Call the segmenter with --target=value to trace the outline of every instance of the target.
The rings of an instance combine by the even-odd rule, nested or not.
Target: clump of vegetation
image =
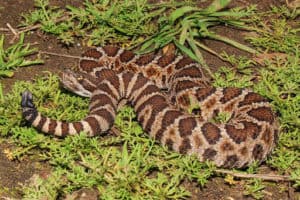
[[[48,33],[55,34],[64,43],[68,45],[75,43],[75,38],[82,37],[87,45],[102,45],[106,43],[114,44],[121,43],[132,48],[137,46],[142,45],[138,52],[144,53],[158,49],[172,42],[183,52],[192,58],[205,65],[200,49],[207,51],[221,57],[216,52],[199,41],[204,38],[218,40],[251,53],[256,53],[256,50],[230,39],[215,33],[211,28],[220,25],[230,26],[234,28],[243,29],[248,29],[247,22],[249,18],[254,12],[254,7],[242,9],[223,10],[232,0],[215,0],[206,8],[199,8],[188,2],[179,3],[174,1],[167,3],[150,4],[145,0],[119,1],[85,1],[82,7],[78,7],[67,6],[65,10],[50,5],[48,0],[35,0],[36,10],[29,14],[24,15],[24,21],[22,25],[26,27],[32,26],[35,24],[40,24],[40,29]]]
[[[81,7],[66,6],[66,9],[51,6],[48,0],[35,0],[35,5],[37,9],[29,14],[23,15],[25,19],[21,26],[29,27],[33,25],[40,25],[40,29],[48,33],[56,35],[64,43],[68,45],[75,43],[75,38],[83,38],[87,45],[102,45],[106,43],[128,43],[130,46],[135,44],[143,38],[151,35],[157,31],[156,20],[158,18],[169,8],[175,8],[183,4],[173,2],[156,5],[149,4],[146,0],[106,1],[85,1]]]
[[[30,60],[26,58],[29,56],[37,53],[37,48],[31,48],[30,44],[25,44],[24,41],[24,34],[21,34],[18,42],[6,48],[4,48],[4,39],[5,41],[4,35],[0,35],[0,77],[12,77],[14,73],[13,74],[13,70],[19,67],[29,66],[43,63],[43,61],[42,60],[38,58],[34,60]]]
[[[218,40],[245,51],[252,53],[256,53],[256,50],[233,40],[217,34],[212,28],[221,25],[229,26],[233,28],[242,29],[248,29],[247,21],[246,18],[252,16],[254,13],[255,7],[244,9],[240,9],[238,8],[229,10],[225,10],[226,7],[232,0],[215,0],[207,7],[203,9],[195,6],[183,6],[171,12],[170,15],[161,17],[160,22],[160,27],[158,32],[144,42],[139,52],[147,52],[152,51],[155,49],[161,48],[171,42],[173,42],[181,51],[202,64],[206,65],[200,50],[207,51],[223,59],[219,54],[212,49],[200,41],[206,39]]]

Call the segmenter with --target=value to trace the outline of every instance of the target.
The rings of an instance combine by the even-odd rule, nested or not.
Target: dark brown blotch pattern
[[[62,135],[60,136],[65,137],[67,134],[68,136],[69,130],[69,123],[65,122],[63,122],[61,123],[61,127]]]
[[[139,74],[137,79],[133,87],[132,86],[132,91],[128,91],[129,93],[134,94],[136,90],[137,90],[144,86],[149,80],[144,77],[140,74]]]
[[[83,126],[81,122],[75,122],[74,121],[73,126],[78,134],[79,133],[82,131],[83,131]]]
[[[223,103],[225,103],[231,100],[232,99],[237,97],[242,94],[242,89],[230,87],[226,88],[224,88],[223,91],[223,97],[219,100]]]
[[[101,68],[101,70],[97,70],[95,73],[95,75],[98,79],[99,82],[101,82],[101,81],[109,78],[114,76],[115,74],[116,73],[112,70],[107,68]]]
[[[191,88],[199,86],[199,84],[194,82],[190,80],[181,80],[183,81],[178,81],[176,84],[175,88],[175,92],[179,92],[187,89],[191,89]]]
[[[92,93],[96,88],[96,86],[92,81],[92,80],[91,81],[90,83],[89,81],[85,79],[81,79],[83,80],[79,80],[79,81],[84,88]],[[92,82],[92,84],[91,83]]]
[[[91,107],[90,108],[91,113],[93,110],[106,105],[111,105],[112,108],[116,109],[116,105],[114,105],[114,104],[109,96],[105,94],[100,94],[92,96],[91,101],[92,102],[98,101],[96,102],[98,103],[96,103]]]
[[[190,98],[188,94],[183,94],[177,97],[177,102],[175,102],[179,105],[186,107],[190,106],[191,104]],[[176,98],[175,96],[174,99]]]
[[[150,117],[145,125],[144,129],[146,132],[150,132],[156,117],[164,108],[168,107],[168,105],[164,96],[160,95],[154,95],[146,100],[145,102],[138,107],[137,106],[136,111],[139,117],[141,115],[141,111],[148,105],[150,105],[152,108],[151,116]]]
[[[154,76],[156,76],[161,72],[159,70],[153,67],[149,67],[146,71],[146,74],[148,78],[150,78]]]
[[[135,57],[135,54],[131,51],[125,50],[121,53],[120,57],[120,61],[123,62],[127,62],[131,60]]]
[[[258,94],[253,92],[249,92],[244,98],[244,100],[239,103],[239,107],[246,105],[250,105],[254,103],[262,102],[266,102],[267,100],[265,98]]]
[[[181,137],[186,137],[191,135],[192,133],[192,132],[197,125],[197,123],[194,117],[188,117],[190,118],[185,118],[180,120],[179,123],[179,133]]]
[[[217,154],[217,151],[211,148],[207,148],[207,150],[206,148],[202,156],[204,160],[214,160],[214,158]]]
[[[203,142],[201,138],[197,135],[194,135],[193,138],[194,143],[196,148],[200,148],[203,144]]]
[[[47,119],[46,117],[42,116],[41,116],[40,120],[36,128],[39,130],[42,130],[42,128],[45,123]]]
[[[273,141],[272,134],[270,128],[267,127],[265,131],[263,132],[262,137],[261,137],[263,141],[267,144],[269,144],[273,142],[272,139]]]
[[[183,154],[186,154],[187,153],[190,148],[191,150],[191,146],[189,138],[184,138],[181,143],[179,147],[179,152]]]
[[[241,155],[246,157],[248,153],[248,147],[244,146],[243,147],[239,149],[239,152]]]
[[[236,155],[229,155],[231,156],[227,156],[226,160],[223,165],[224,168],[229,168],[237,166],[238,158]]]
[[[136,64],[140,66],[144,66],[148,64],[153,61],[153,60],[155,57],[155,55],[151,53],[152,54],[146,54],[139,57],[135,62]]]
[[[208,87],[204,88],[198,88],[196,91],[196,96],[198,101],[201,102],[206,99],[216,91],[216,88],[212,87]]]
[[[270,107],[260,107],[258,108],[254,108],[249,111],[248,110],[248,115],[249,115],[254,118],[258,120],[259,121],[264,121],[268,122],[272,124],[274,121],[274,115]]]
[[[201,128],[203,134],[205,138],[209,144],[216,144],[221,137],[220,130],[217,126],[212,123],[208,122],[204,124],[203,125]]]
[[[167,128],[168,127],[175,122],[175,121],[178,117],[182,115],[183,114],[179,111],[175,110],[169,110],[171,111],[167,111],[164,115],[162,119],[162,123],[161,128],[156,134],[155,137],[157,140],[161,140],[163,134]]]
[[[134,103],[133,101],[134,104],[140,100],[142,97],[143,99],[143,97],[156,92],[159,92],[159,90],[156,86],[151,84],[152,85],[148,85],[136,98]]]
[[[119,49],[118,47],[107,45],[109,46],[104,46],[103,49],[105,52],[107,56],[112,57],[113,57],[118,53]]]
[[[210,98],[207,102],[204,103],[206,104],[203,104],[203,107],[207,109],[208,110],[209,110],[213,107],[214,107],[217,102],[216,98],[212,97],[214,98]]]
[[[116,76],[113,76],[109,77],[109,79],[107,79],[114,88],[118,91],[119,91],[120,85],[119,78]],[[99,87],[100,88],[101,88],[100,84]]]
[[[154,126],[154,122],[156,118],[156,117],[159,113],[161,111],[168,106],[165,104],[160,104],[162,105],[158,105],[155,109],[156,110],[152,110],[151,115],[151,116],[147,122],[145,128],[147,131],[148,129],[148,133],[150,131],[152,126]]]
[[[222,143],[220,147],[222,151],[233,151],[234,150],[234,146],[228,141],[226,141]]]
[[[83,120],[86,121],[89,125],[91,128],[93,132],[93,135],[100,134],[101,132],[101,128],[99,123],[95,117],[88,117],[85,119]]]
[[[102,57],[102,53],[98,51],[96,50],[98,49],[90,49],[86,51],[82,54],[82,57],[88,57],[96,59],[98,59]]]
[[[193,65],[193,66],[183,68],[183,69],[178,72],[174,74],[174,78],[186,77],[189,78],[201,78],[202,76],[201,70],[196,66]]]
[[[194,63],[196,62],[192,60],[192,59],[188,57],[184,57],[176,64],[175,68],[177,69],[181,69],[181,68],[193,63]]]
[[[257,160],[262,160],[264,153],[263,146],[259,144],[256,144],[254,148],[253,149],[252,154],[254,159]]]
[[[169,148],[167,149],[172,150],[173,148],[173,144],[174,144],[173,140],[168,138],[165,143],[165,145]]]
[[[173,62],[175,58],[175,54],[170,54],[172,55],[164,55],[160,58],[158,60],[158,62],[157,60],[159,66],[163,68],[167,66]]]
[[[132,63],[128,63],[124,68],[124,65],[121,69],[120,67],[120,71],[117,71],[120,73],[126,71],[134,72],[135,74],[135,72],[140,73],[139,65],[138,67],[136,64]]]
[[[115,96],[117,95],[113,92],[112,91],[110,87],[106,84],[101,84],[99,88],[98,86],[99,90],[100,90],[108,94],[110,94],[110,97],[111,95],[114,99],[118,100],[118,96]]]
[[[182,112],[175,110],[170,110],[166,112],[163,117],[162,122],[162,127],[167,127],[172,124],[173,124],[178,117],[182,115]]]
[[[258,136],[261,130],[261,129],[257,124],[250,122],[244,121],[239,122],[243,124],[244,128],[236,128],[235,126],[227,124],[225,127],[227,133],[233,141],[239,144],[242,142],[245,142],[248,136],[252,138],[252,139],[256,139]]]
[[[85,73],[89,73],[92,72],[94,68],[102,67],[98,62],[90,60],[80,60],[80,64],[79,65],[82,71],[87,72]]]
[[[102,109],[98,109],[94,111],[93,111],[89,114],[94,114],[100,116],[106,120],[109,124],[110,125],[112,125],[114,121],[115,115],[115,113],[112,113],[107,110],[108,109],[103,108]]]
[[[50,134],[54,134],[57,124],[56,120],[50,119],[49,128],[48,126],[48,131]]]
[[[128,88],[128,86],[134,75],[131,73],[123,73],[122,76],[124,87],[126,91]]]

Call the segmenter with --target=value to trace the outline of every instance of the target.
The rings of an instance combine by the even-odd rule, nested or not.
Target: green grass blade
[[[178,18],[179,18],[185,15],[185,14],[190,12],[199,10],[199,8],[195,7],[188,6],[184,6],[182,7],[177,9],[170,14],[169,19],[172,25]]]
[[[185,46],[179,43],[179,41],[175,40],[173,40],[174,44],[185,54],[187,55],[194,60],[199,61],[197,62],[201,62],[201,60],[196,56],[194,52]]]
[[[230,39],[224,36],[222,36],[215,34],[211,33],[206,36],[212,39],[221,41],[231,45],[235,47],[248,52],[253,54],[257,54],[258,52],[254,49],[251,48],[247,46]]]
[[[215,0],[209,5],[210,6],[203,10],[203,11],[207,13],[213,13],[218,11],[226,7],[231,1],[232,0]]]

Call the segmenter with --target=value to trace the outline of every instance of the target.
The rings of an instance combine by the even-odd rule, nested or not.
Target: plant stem
[[[255,50],[247,46],[230,39],[226,37],[215,34],[214,34],[210,33],[212,34],[207,34],[207,38],[208,37],[212,39],[221,41],[231,45],[235,47],[248,52],[253,54],[257,54],[258,52]]]

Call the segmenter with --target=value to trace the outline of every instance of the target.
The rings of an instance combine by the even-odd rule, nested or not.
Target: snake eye
[[[79,81],[82,81],[84,79],[82,78],[84,77],[81,76],[77,77],[78,82]]]

